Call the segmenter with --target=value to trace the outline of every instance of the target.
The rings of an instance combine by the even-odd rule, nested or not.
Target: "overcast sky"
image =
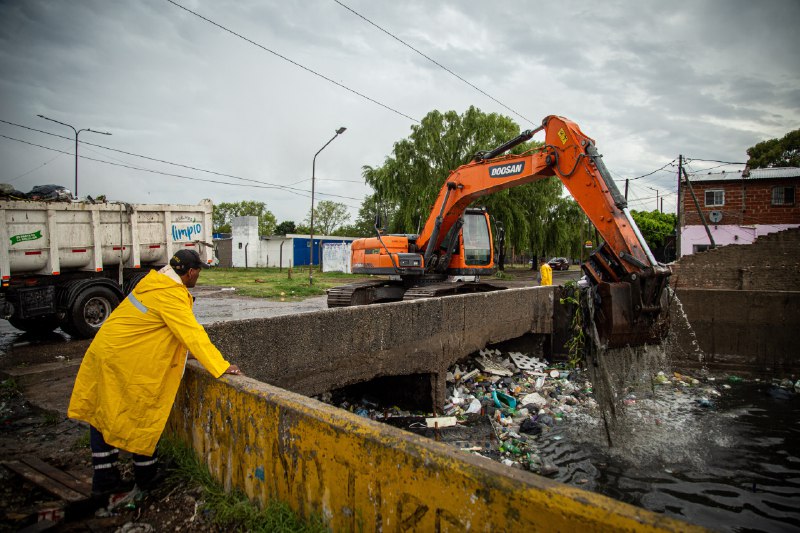
[[[800,127],[800,11],[799,1],[547,2],[310,0],[297,2],[258,0],[175,0],[258,45],[244,40],[164,0],[0,0],[0,120],[74,138],[71,129],[36,117],[41,114],[77,127],[110,132],[112,137],[84,131],[79,140],[260,183],[174,166],[81,144],[79,155],[118,164],[184,176],[192,180],[80,159],[78,193],[129,202],[194,204],[205,198],[219,201],[260,200],[281,220],[303,221],[309,211],[313,155],[344,125],[348,129],[316,158],[316,199],[345,202],[354,218],[363,197],[371,192],[361,178],[362,165],[380,166],[396,142],[410,135],[410,127],[432,110],[464,112],[470,105],[511,116],[524,130],[539,124],[544,116],[557,113],[576,122],[595,142],[616,179],[633,178],[667,165],[680,154],[694,159],[689,169],[698,171],[719,165],[697,159],[743,162],[749,146]],[[26,192],[36,184],[56,183],[74,188],[74,142],[0,122],[0,180]],[[632,209],[655,209],[657,188],[667,211],[675,211],[676,168],[670,167],[633,183],[630,195]],[[365,17],[492,96],[500,105],[367,22]],[[68,152],[62,154],[5,137]]]

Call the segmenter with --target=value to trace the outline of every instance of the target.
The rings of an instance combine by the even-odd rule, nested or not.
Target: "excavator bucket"
[[[599,306],[595,314],[595,321],[601,341],[610,348],[660,343],[666,336],[669,329],[668,314],[666,302],[666,291],[662,292],[658,300],[658,305],[643,310],[643,306],[635,296],[635,286],[630,283],[622,282],[615,283],[602,283],[598,285],[597,291]]]
[[[620,262],[605,245],[592,255],[583,268],[595,288],[595,307],[594,318],[600,342],[610,348],[660,343],[669,332],[668,296],[667,285],[671,270],[666,266],[660,265],[644,267],[637,273],[626,273],[619,267]]]

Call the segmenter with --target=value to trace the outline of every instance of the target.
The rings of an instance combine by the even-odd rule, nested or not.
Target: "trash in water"
[[[737,462],[742,444],[729,438],[727,434],[711,431],[706,421],[717,418],[724,426],[739,427],[729,421],[741,415],[730,410],[730,398],[751,386],[757,387],[759,397],[769,405],[770,416],[789,410],[800,391],[800,380],[749,381],[735,375],[712,377],[700,372],[697,377],[656,367],[647,368],[645,388],[618,387],[616,401],[629,425],[619,429],[631,431],[632,445],[605,449],[602,434],[603,415],[596,400],[593,385],[584,371],[569,369],[565,364],[541,361],[545,365],[526,370],[517,366],[510,354],[490,349],[458,362],[447,372],[445,404],[432,413],[409,412],[394,406],[383,406],[366,396],[334,401],[329,392],[318,398],[358,414],[447,444],[458,450],[493,460],[512,468],[523,469],[567,483],[612,496],[620,492],[640,506],[665,513],[658,498],[665,493],[670,501],[675,501],[675,509],[666,514],[680,515],[683,505],[692,506],[698,490],[684,480],[695,460],[694,449],[702,456],[708,446],[697,446],[695,438],[733,453],[730,467],[737,479],[750,470]],[[730,482],[719,474],[725,469],[714,465],[712,474],[691,471],[699,479],[737,490],[739,481]],[[772,497],[763,488],[766,473],[753,473],[759,480],[759,497],[782,501],[779,488]],[[639,494],[637,482],[646,479],[651,488]],[[683,486],[685,494],[676,495],[673,479]],[[721,505],[697,503],[715,508],[715,512],[726,506],[725,497]],[[434,422],[432,428],[429,420],[451,420],[454,425]],[[656,461],[649,464],[637,463],[642,457]],[[624,461],[630,472],[621,469],[617,461]],[[768,438],[760,446],[771,445]],[[632,488],[623,485],[633,480]],[[764,514],[753,519],[764,520]],[[689,470],[681,461],[688,461]]]
[[[425,419],[428,428],[444,428],[456,426],[457,422],[456,417],[449,416],[447,417],[430,417]]]

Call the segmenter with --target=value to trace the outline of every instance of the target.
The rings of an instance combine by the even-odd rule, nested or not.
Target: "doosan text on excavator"
[[[343,307],[502,289],[479,280],[496,272],[494,246],[489,215],[484,209],[468,208],[479,197],[556,175],[581,207],[604,240],[581,267],[596,294],[594,316],[600,340],[609,347],[640,344],[657,341],[665,335],[666,291],[670,268],[657,262],[628,210],[626,199],[621,195],[596,148],[594,140],[584,134],[576,124],[562,117],[552,115],[545,118],[539,128],[527,131],[491,151],[478,153],[471,162],[452,171],[443,184],[426,223],[419,234],[382,235],[376,226],[376,237],[354,240],[351,249],[351,270],[356,274],[389,276],[328,289],[328,307]],[[539,131],[545,131],[545,144],[519,155],[504,153],[531,139]]]

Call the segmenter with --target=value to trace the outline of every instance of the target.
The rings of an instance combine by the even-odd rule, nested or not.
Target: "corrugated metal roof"
[[[778,167],[776,168],[767,168],[751,169],[748,176],[743,178],[742,171],[715,172],[703,173],[689,174],[689,179],[693,182],[737,180],[741,179],[752,180],[790,178],[800,178],[800,167]]]
[[[688,174],[688,176],[691,182],[713,181],[736,180],[742,179],[742,171],[729,171],[727,172],[715,172]]]
[[[767,168],[751,169],[750,174],[748,179],[758,179],[783,178],[800,177],[800,167],[777,167],[775,168]]]

